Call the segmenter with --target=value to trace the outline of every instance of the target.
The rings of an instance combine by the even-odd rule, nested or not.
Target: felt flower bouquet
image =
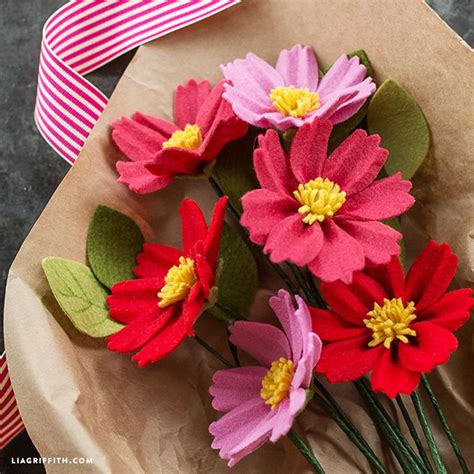
[[[207,179],[219,198],[208,221],[197,202],[186,197],[180,205],[182,248],[171,247],[165,242],[145,242],[141,229],[128,215],[99,204],[91,220],[86,241],[89,266],[56,257],[47,257],[42,265],[54,296],[75,327],[88,336],[106,339],[107,350],[128,354],[141,368],[173,355],[185,338],[191,337],[224,365],[213,375],[208,398],[217,415],[209,427],[213,447],[231,467],[264,444],[288,436],[317,473],[332,466],[322,466],[294,423],[310,403],[319,406],[347,436],[347,449],[359,449],[376,473],[388,473],[388,468],[332,394],[332,384],[353,383],[385,442],[404,473],[448,472],[435,437],[426,415],[426,400],[431,404],[463,473],[470,471],[425,374],[448,361],[458,344],[455,332],[468,320],[473,301],[470,289],[449,290],[458,261],[448,245],[431,241],[410,266],[405,263],[400,218],[414,203],[410,180],[425,157],[429,146],[429,130],[420,108],[401,86],[390,80],[376,84],[371,63],[363,50],[341,55],[331,66],[321,70],[311,47],[299,45],[281,52],[274,67],[253,53],[222,66],[223,79],[215,85],[192,79],[176,88],[172,121],[139,113],[113,124],[112,138],[124,156],[117,164],[120,183],[136,193],[159,192],[177,179]],[[258,272],[273,273],[282,288],[267,299],[274,316],[272,321],[250,320],[248,314],[258,288]],[[227,354],[208,344],[206,334],[196,334],[196,320],[209,317],[228,327]],[[393,399],[410,436],[386,407]]]

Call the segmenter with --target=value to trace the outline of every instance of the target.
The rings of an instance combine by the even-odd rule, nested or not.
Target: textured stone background
[[[1,272],[0,291],[0,301],[3,301],[4,286],[9,267],[22,242],[54,191],[69,168],[68,164],[58,157],[38,133],[33,118],[39,52],[42,26],[52,12],[66,2],[57,0],[1,0],[0,19],[0,102],[1,106],[0,123],[0,188],[2,192],[0,203],[0,268]],[[472,46],[474,45],[474,0],[428,0],[429,5],[456,31]],[[30,465],[11,465],[11,458],[39,456],[27,435],[23,432],[0,456],[0,473],[23,473],[32,474],[45,472],[42,467]],[[132,52],[89,75],[89,79],[109,96],[133,54]],[[0,340],[0,355],[3,351],[3,337]],[[0,320],[0,328],[3,336],[3,316]]]

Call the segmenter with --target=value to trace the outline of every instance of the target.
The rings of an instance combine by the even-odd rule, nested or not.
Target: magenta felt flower
[[[198,82],[190,80],[185,84],[177,87],[174,102],[174,123],[160,118],[136,113],[132,120],[125,118],[113,124],[113,140],[130,161],[118,161],[116,165],[120,176],[119,181],[128,185],[131,190],[138,193],[148,193],[164,188],[178,175],[192,175],[201,174],[213,161],[227,143],[243,136],[247,131],[248,125],[237,117],[228,103],[222,99],[223,81],[219,82],[212,90],[209,81]]]
[[[259,137],[259,147],[254,153],[254,167],[262,189],[253,190],[243,196],[242,203],[244,211],[240,222],[249,229],[251,241],[264,246],[264,250],[275,263],[289,261],[301,266],[307,265],[312,273],[324,281],[334,281],[339,279],[347,283],[351,282],[353,272],[361,270],[367,265],[380,265],[388,263],[391,257],[399,253],[398,241],[401,237],[400,233],[378,221],[388,219],[405,212],[415,201],[409,193],[412,183],[401,179],[401,173],[374,182],[387,157],[388,151],[378,146],[381,138],[377,135],[368,136],[364,130],[356,130],[327,158],[327,145],[332,126],[329,121],[315,119],[313,123],[303,125],[295,135],[288,154],[282,149],[277,131],[269,130]]]
[[[255,126],[263,128],[274,128],[283,131],[293,127],[299,127],[317,117],[328,119],[334,124],[345,121],[357,112],[376,88],[371,77],[366,78],[367,70],[356,55],[350,59],[345,54],[341,55],[319,82],[316,56],[311,48],[299,44],[288,50],[284,50],[280,53],[275,69],[255,54],[250,53],[243,59],[238,59],[222,67],[226,80],[224,97],[232,106],[235,113],[242,119]]]
[[[213,397],[212,406],[217,410],[226,413],[221,419],[211,424],[209,429],[214,438],[212,448],[220,450],[220,457],[229,461],[227,465],[231,467],[248,454],[254,451],[269,440],[275,442],[282,436],[286,435],[291,428],[295,418],[304,407],[307,400],[307,392],[310,388],[314,368],[319,359],[321,348],[321,340],[311,329],[310,312],[302,299],[297,296],[298,309],[294,308],[290,294],[280,289],[278,296],[270,298],[270,304],[283,327],[283,331],[269,324],[255,322],[239,321],[231,327],[231,342],[252,356],[260,365],[227,369],[216,372],[210,392]]]

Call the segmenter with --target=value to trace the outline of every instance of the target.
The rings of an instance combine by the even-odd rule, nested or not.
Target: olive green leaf
[[[371,134],[379,134],[381,138],[381,146],[388,149],[390,153],[384,167],[388,175],[392,175],[400,170],[405,179],[410,179],[415,173],[424,160],[428,152],[430,140],[428,125],[420,108],[413,98],[400,86],[392,80],[387,80],[377,90],[369,104],[367,119],[368,129]]]
[[[138,226],[132,219],[118,211],[103,205],[98,205],[89,225],[87,240],[87,253],[90,266],[98,280],[110,289],[116,282],[134,278],[133,271],[136,264],[136,256],[143,248],[144,238]]]
[[[221,261],[221,267],[219,273],[217,271],[218,303],[230,308],[238,314],[245,315],[248,311],[254,299],[258,286],[258,272],[255,260],[248,246],[239,234],[225,223],[219,251],[219,258]],[[225,320],[222,314],[222,310],[218,306],[214,306],[210,311],[215,316]]]

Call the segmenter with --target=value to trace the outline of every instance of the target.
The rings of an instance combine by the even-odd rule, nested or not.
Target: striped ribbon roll
[[[39,130],[45,139],[59,155],[72,164],[77,157],[94,125],[107,104],[108,98],[87,80],[83,76],[142,44],[208,17],[236,4],[240,0],[153,0],[149,1],[125,0],[71,1],[54,13],[44,25],[39,65],[38,85],[35,112],[35,121]],[[13,393],[4,352],[0,359],[0,449],[4,448],[24,427]]]
[[[38,128],[45,139],[59,155],[73,164],[89,134],[108,102],[107,97],[82,76],[98,68],[137,46],[208,17],[236,4],[240,0],[166,0],[162,1],[114,0],[86,1],[71,1],[53,14],[44,25],[40,57],[37,95],[35,111],[35,120]]]
[[[14,395],[10,379],[8,374],[8,370],[5,352],[0,357],[0,450],[3,448],[24,429],[24,427],[18,408]]]

